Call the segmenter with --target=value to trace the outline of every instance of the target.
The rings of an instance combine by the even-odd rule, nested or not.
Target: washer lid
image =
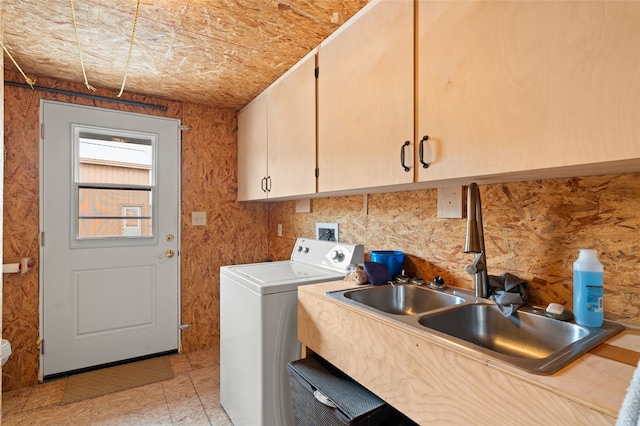
[[[344,274],[298,262],[290,261],[283,261],[279,262],[272,262],[253,264],[229,266],[223,268],[240,278],[239,283],[260,294],[267,294],[294,290],[300,285],[305,284],[342,279]]]

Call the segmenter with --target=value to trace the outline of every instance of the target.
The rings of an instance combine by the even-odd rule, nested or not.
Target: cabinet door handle
[[[423,156],[423,147],[424,143],[429,139],[428,135],[424,135],[419,144],[419,160],[422,165],[425,169],[429,167],[429,164],[424,161]]]
[[[408,167],[405,163],[405,148],[410,145],[410,141],[406,141],[402,146],[401,149],[400,158],[402,167],[403,167],[405,172],[409,172],[410,171],[410,167]]]
[[[271,178],[272,177],[268,176],[266,178],[266,192],[270,192],[271,190]]]
[[[266,177],[263,177],[261,180],[261,188],[262,192],[267,192],[266,187]]]

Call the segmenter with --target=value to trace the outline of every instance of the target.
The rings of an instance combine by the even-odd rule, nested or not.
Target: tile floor
[[[212,349],[170,356],[175,376],[168,380],[66,405],[60,405],[64,392],[67,379],[62,379],[2,393],[2,426],[25,425],[198,425],[233,425],[219,403],[219,355],[217,349]]]

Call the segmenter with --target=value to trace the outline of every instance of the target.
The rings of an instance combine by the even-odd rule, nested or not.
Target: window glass
[[[153,195],[155,191],[154,180],[155,173],[154,154],[155,137],[125,134],[97,129],[76,128],[74,133],[75,137],[75,179],[77,223],[76,239],[149,237],[153,237]]]

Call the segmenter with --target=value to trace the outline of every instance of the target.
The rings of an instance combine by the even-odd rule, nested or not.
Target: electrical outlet
[[[278,224],[277,227],[277,234],[280,238],[283,234],[282,224]]]
[[[192,212],[192,226],[205,226],[206,224],[206,212]]]
[[[335,241],[339,241],[338,236],[338,223],[316,223],[316,239],[321,240]]]

